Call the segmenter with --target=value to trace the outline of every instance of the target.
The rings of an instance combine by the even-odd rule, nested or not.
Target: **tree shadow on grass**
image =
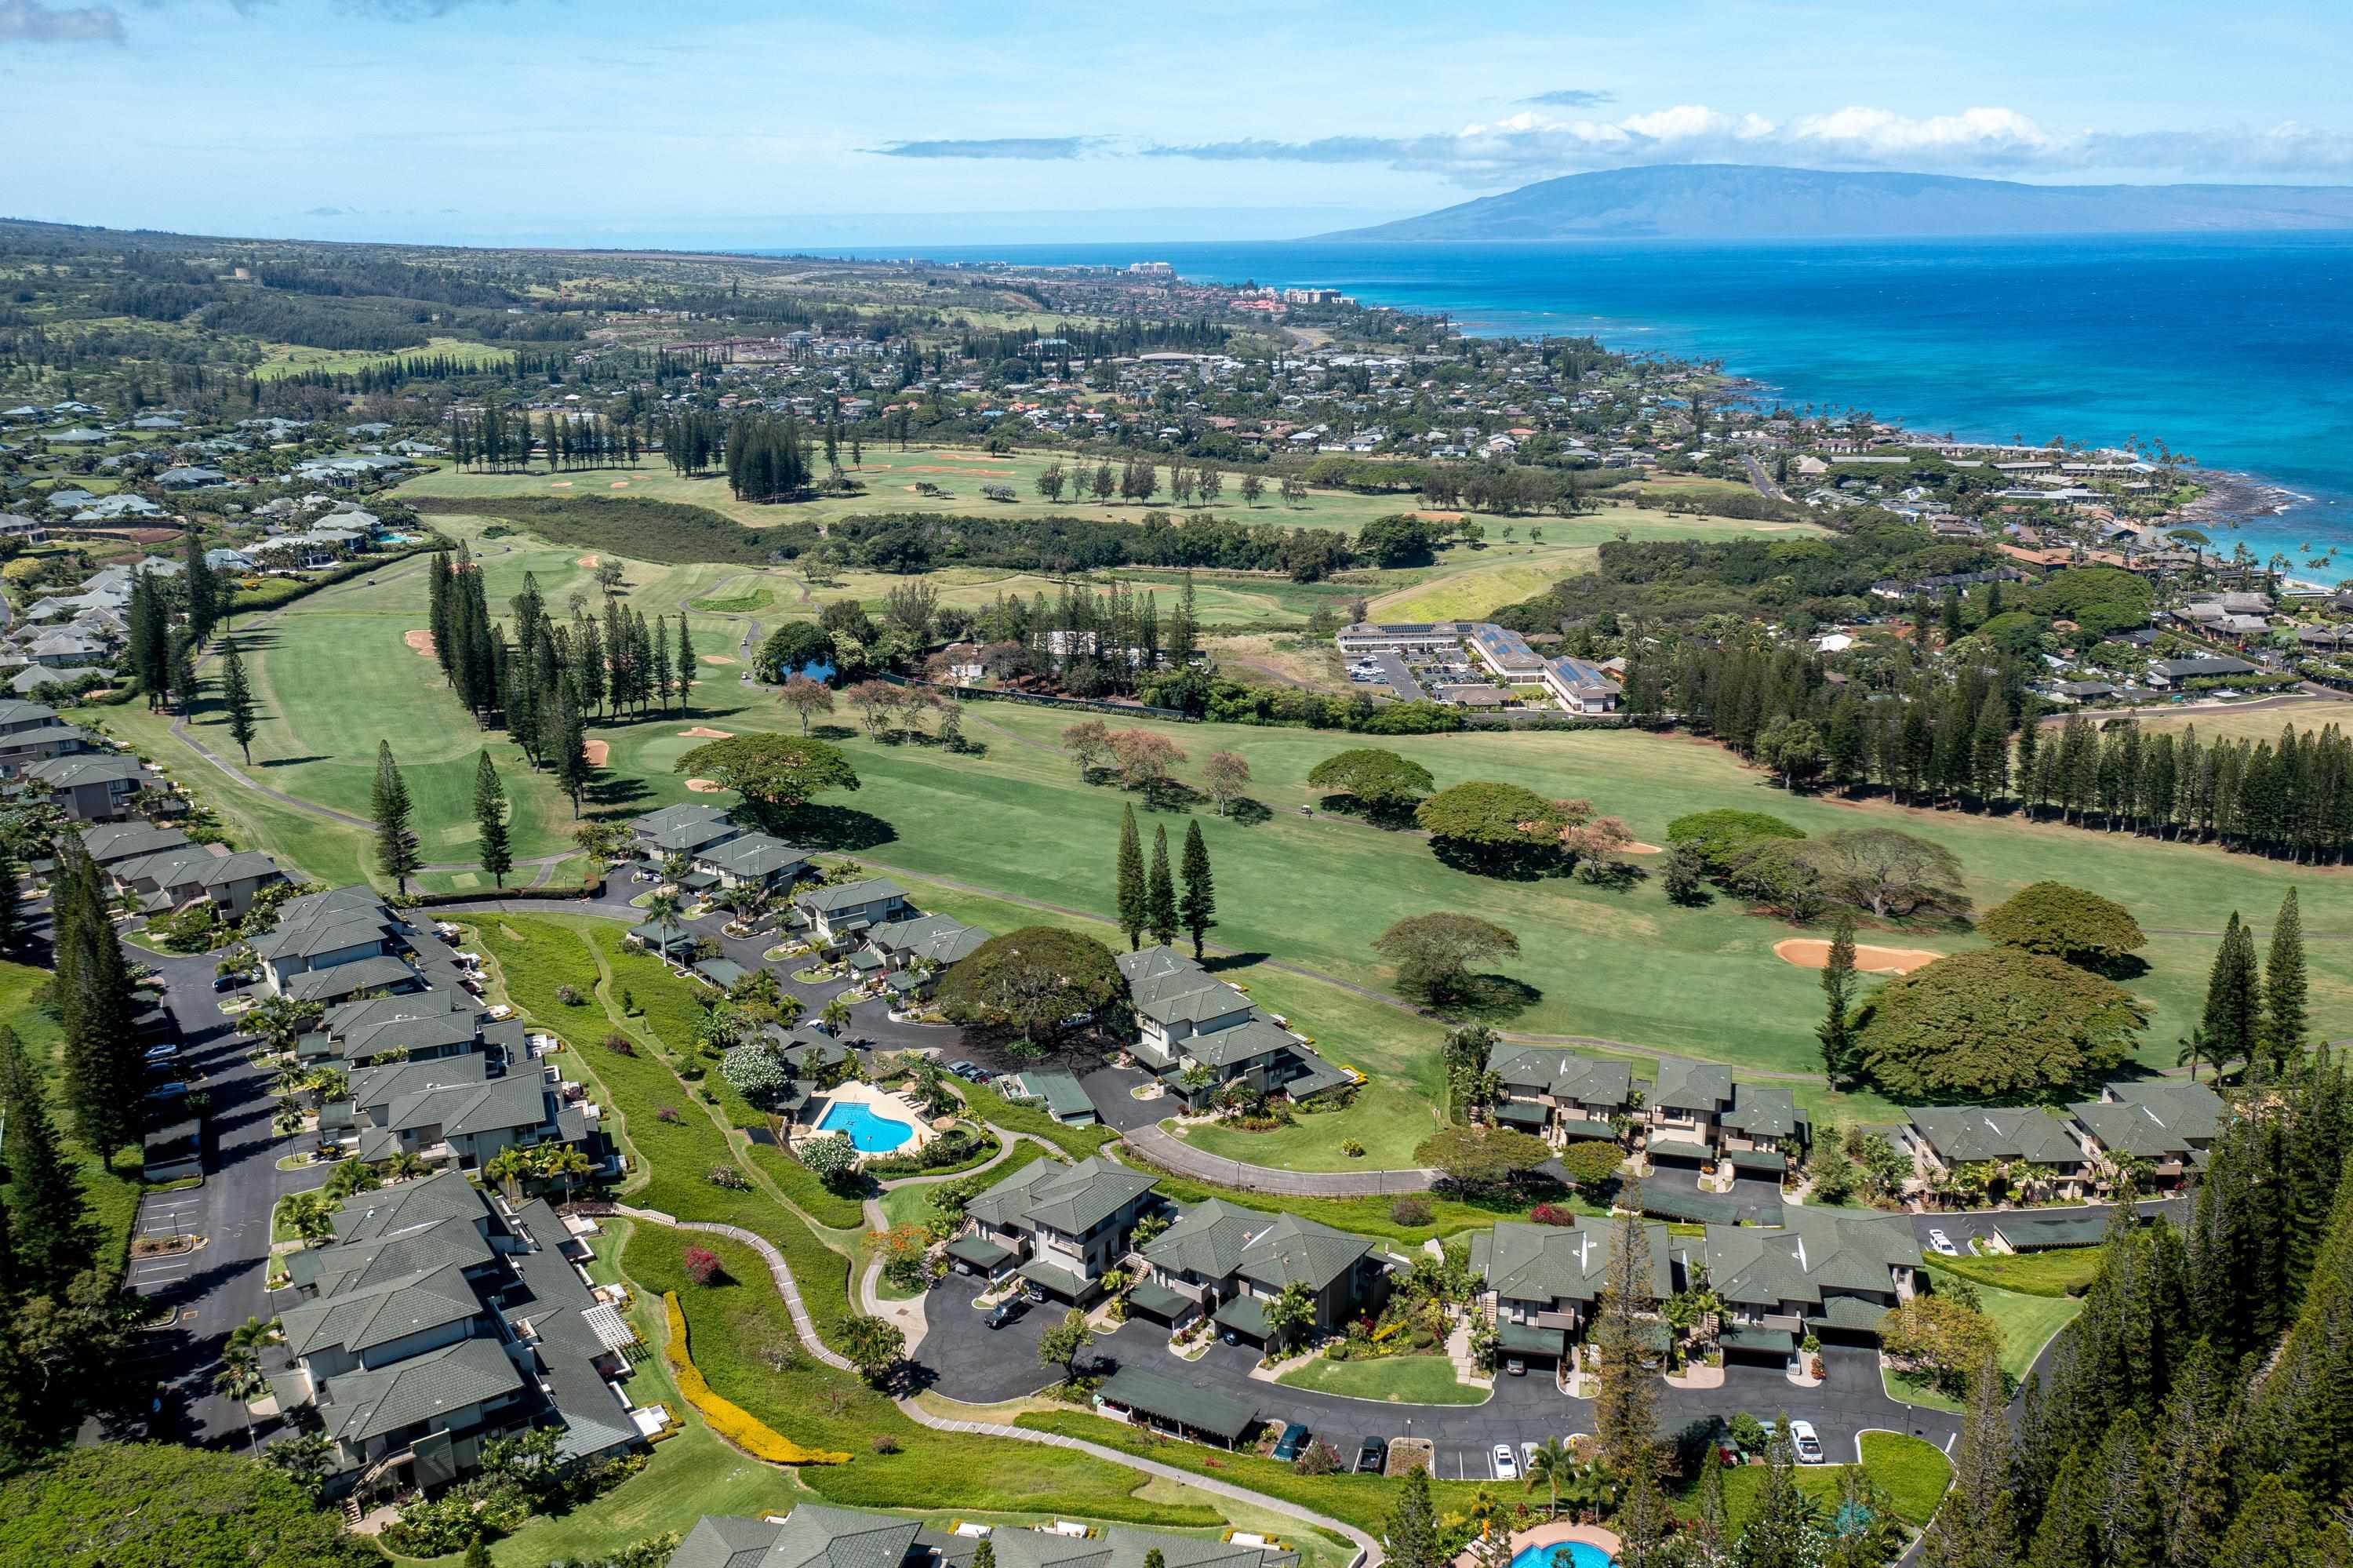
[[[835,805],[808,805],[784,817],[781,835],[813,849],[827,851],[854,851],[870,849],[894,842],[898,836],[889,821],[859,809]]]
[[[1515,1017],[1537,1005],[1543,999],[1542,990],[1513,977],[1484,973],[1469,975],[1451,991],[1443,1010],[1447,1016],[1490,1023]]]
[[[1253,798],[1242,797],[1229,801],[1224,815],[1226,819],[1246,826],[1261,825],[1271,819],[1272,812],[1266,804]]]
[[[645,781],[638,777],[607,773],[592,779],[583,792],[584,807],[593,807],[606,812],[648,799],[651,792]]]
[[[1204,960],[1201,967],[1209,973],[1219,973],[1231,969],[1244,969],[1268,960],[1272,955],[1262,951],[1249,951],[1209,957]]]
[[[300,756],[258,759],[253,766],[265,768],[285,768],[331,760],[328,756],[322,754],[308,754]]]
[[[1489,847],[1461,840],[1439,837],[1431,840],[1432,853],[1441,864],[1467,874],[1510,881],[1530,882],[1565,875],[1570,868],[1554,846],[1544,844]]]
[[[858,732],[850,726],[829,723],[814,725],[809,731],[811,737],[837,743],[853,738]]]

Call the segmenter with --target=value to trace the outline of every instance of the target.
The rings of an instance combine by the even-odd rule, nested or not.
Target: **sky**
[[[2201,181],[2353,185],[2353,3],[2213,4],[2209,0],[1986,0],[1967,8],[1880,0],[1597,0],[1152,5],[1030,0],[993,6],[913,0],[823,7],[675,0],[0,0],[0,216],[220,234],[456,243],[768,248],[1288,238],[1403,217],[1560,175],[1632,164],[1711,162],[1919,171],[2054,183]]]

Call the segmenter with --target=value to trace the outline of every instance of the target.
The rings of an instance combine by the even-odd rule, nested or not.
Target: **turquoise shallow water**
[[[818,1124],[819,1132],[848,1134],[856,1150],[870,1153],[898,1150],[914,1135],[911,1124],[880,1116],[863,1103],[837,1102],[828,1107]]]
[[[1369,302],[1449,313],[1473,333],[1596,335],[1614,347],[1715,358],[1797,404],[1863,408],[1931,433],[2040,442],[2056,435],[2100,445],[2155,437],[2211,466],[2248,473],[2272,488],[2238,508],[2239,534],[2261,557],[2290,552],[2301,576],[2353,577],[2353,233],[1961,241],[1737,244],[1640,242],[1472,246],[1271,243],[897,249],[940,259],[1103,264],[1165,259],[1193,279],[1336,286]],[[2344,546],[2338,567],[2305,569],[2304,544]]]

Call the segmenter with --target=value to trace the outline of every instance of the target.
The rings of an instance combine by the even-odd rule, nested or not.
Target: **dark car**
[[[216,975],[212,985],[216,994],[237,990],[248,983],[249,976],[240,973]]]
[[[965,1059],[948,1064],[948,1071],[960,1077],[976,1083],[984,1081],[989,1075],[975,1062]]]
[[[1292,1423],[1285,1426],[1269,1457],[1275,1460],[1287,1463],[1296,1460],[1310,1437],[1309,1429],[1301,1424]]]
[[[1027,1313],[1029,1304],[1022,1296],[1017,1295],[1003,1302],[988,1314],[986,1322],[990,1330],[998,1330],[1017,1321]]]
[[[1360,1473],[1379,1474],[1385,1467],[1389,1439],[1382,1437],[1366,1437],[1363,1442],[1354,1468]]]

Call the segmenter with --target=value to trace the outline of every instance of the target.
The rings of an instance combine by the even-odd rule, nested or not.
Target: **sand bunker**
[[[1622,853],[1638,855],[1654,855],[1665,853],[1663,847],[1641,841],[1632,841],[1620,846]]]
[[[607,765],[609,758],[609,743],[599,738],[584,741],[584,751],[590,766],[601,768]]]
[[[600,564],[599,556],[593,554],[581,556],[577,560],[576,565],[582,567],[589,569],[596,569]]]
[[[1876,973],[1906,974],[1945,956],[1930,950],[1858,945],[1854,952],[1857,969]],[[1783,960],[1801,968],[1816,969],[1826,969],[1831,943],[1825,940],[1792,938],[1776,944],[1773,952]]]
[[[685,782],[686,787],[691,792],[702,793],[720,792],[726,787],[712,779],[702,778],[690,778]]]
[[[723,666],[734,666],[740,662],[733,656],[705,653],[699,655],[700,662],[705,665]]]
[[[733,737],[733,733],[719,729],[698,726],[678,733],[684,737],[711,739]]]
[[[615,490],[628,488],[630,481],[620,481],[611,482],[608,488]]]
[[[575,482],[565,481],[556,481],[551,482],[551,488],[572,488]]]
[[[434,634],[428,630],[413,630],[404,632],[404,641],[406,646],[422,656],[431,658],[438,656]]]

